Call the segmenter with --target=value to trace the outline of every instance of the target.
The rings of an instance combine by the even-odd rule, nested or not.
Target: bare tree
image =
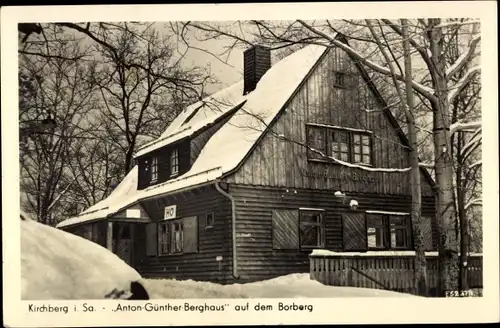
[[[68,61],[62,58],[68,56],[79,56],[83,53],[78,43],[47,45],[54,57],[33,57],[25,54],[20,57],[20,89],[19,93],[20,151],[20,178],[22,203],[28,212],[36,213],[37,219],[46,224],[52,224],[54,215],[59,209],[54,203],[61,191],[66,166],[65,157],[73,141],[81,137],[83,132],[81,127],[86,115],[91,109],[93,85],[84,81],[88,67],[85,63],[80,64],[74,61]]]

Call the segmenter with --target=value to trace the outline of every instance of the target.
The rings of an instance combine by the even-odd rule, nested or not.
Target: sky
[[[220,83],[208,86],[206,91],[211,94],[235,83],[242,79],[243,73],[243,49],[235,48],[227,59],[227,64],[216,58],[212,55],[200,50],[190,48],[187,53],[184,59],[184,63],[185,65],[206,67],[209,66],[214,77],[218,79]],[[194,46],[215,54],[220,53],[224,47],[228,44],[228,40],[220,40],[212,39],[207,41],[199,42],[190,37],[190,44]],[[169,23],[159,22],[155,24],[155,28],[161,33],[172,33],[168,24]],[[194,36],[192,32],[188,32],[188,35]]]

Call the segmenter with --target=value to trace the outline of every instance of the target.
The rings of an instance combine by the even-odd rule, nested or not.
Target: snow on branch
[[[454,64],[449,67],[446,73],[448,79],[452,78],[455,74],[461,70],[470,60],[473,55],[478,44],[481,38],[480,34],[472,39],[468,48],[454,63]]]
[[[482,160],[480,160],[478,161],[473,163],[469,165],[469,168],[474,168],[474,167],[482,165]]]
[[[419,162],[419,167],[429,168],[430,169],[434,169],[435,164],[433,163],[429,163],[421,162],[420,164]]]
[[[482,206],[482,198],[476,198],[478,199],[474,199],[467,203],[464,207],[464,208],[466,211],[469,207],[474,206]]]
[[[405,168],[375,168],[369,167],[364,165],[354,164],[340,160],[331,156],[328,156],[324,154],[320,151],[310,147],[306,147],[313,152],[318,154],[327,159],[333,160],[333,161],[337,163],[348,167],[361,169],[366,171],[375,172],[385,172],[389,173],[400,172],[407,172],[411,170],[411,167]]]
[[[467,71],[461,79],[460,79],[449,93],[448,97],[449,103],[452,103],[455,99],[461,92],[466,85],[475,77],[475,75],[480,73],[481,68],[479,65],[471,68]]]
[[[480,128],[483,126],[482,125],[481,121],[479,121],[467,122],[467,123],[460,121],[457,122],[450,125],[450,135],[457,132],[465,129],[476,128]]]

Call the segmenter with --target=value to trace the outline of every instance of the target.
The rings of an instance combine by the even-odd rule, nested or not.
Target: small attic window
[[[346,86],[346,75],[344,72],[340,72],[336,71],[335,73],[334,71],[334,85],[337,87],[345,88]]]

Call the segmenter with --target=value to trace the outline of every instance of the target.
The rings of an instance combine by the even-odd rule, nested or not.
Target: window
[[[411,244],[410,233],[410,226],[408,221],[410,221],[410,216],[389,216],[390,232],[390,244],[391,248],[409,248]]]
[[[186,217],[181,219],[166,220],[156,223],[149,223],[146,227],[146,253],[148,256],[191,253],[198,252],[198,221],[197,217]]]
[[[325,126],[321,126],[312,124],[307,124],[308,138],[308,143],[309,147],[319,150],[327,156],[347,162],[365,165],[372,165],[372,140],[369,132],[356,131]],[[308,153],[308,159],[317,160],[324,160],[327,159],[318,154],[309,150]],[[325,133],[329,137],[325,139]]]
[[[170,156],[170,175],[173,176],[177,176],[179,172],[179,158],[178,149],[175,149],[171,151]]]
[[[214,214],[212,213],[208,213],[206,214],[205,223],[205,228],[213,228],[214,224]]]
[[[172,252],[175,253],[182,253],[183,251],[183,224],[182,220],[180,220],[172,222],[172,233],[173,231],[172,238]]]
[[[353,142],[354,146],[353,150],[354,158],[354,163],[365,164],[371,165],[371,146],[370,148],[371,141],[369,136],[361,134],[353,133]]]
[[[308,143],[309,147],[318,151],[324,154],[327,154],[326,147],[326,143],[325,132],[326,132],[323,128],[313,127],[308,127]],[[309,149],[308,153],[310,158],[318,159],[322,159],[323,156],[314,151]]]
[[[170,252],[169,243],[169,226],[168,222],[162,222],[158,224],[158,237],[159,253],[162,254],[167,254]]]
[[[157,182],[158,178],[158,158],[153,156],[151,164],[150,181],[151,183]]]
[[[324,240],[324,226],[323,217],[325,212],[322,210],[302,210],[280,209],[272,211],[272,221],[273,249],[279,250],[294,249],[296,250],[301,249],[309,250],[315,248],[323,248],[325,243]]]
[[[346,74],[343,72],[334,72],[334,80],[335,78],[334,85],[337,87],[345,87],[346,85],[345,81],[346,79]]]
[[[386,227],[384,223],[384,217],[380,215],[369,215],[367,221],[367,240],[368,248],[376,249],[385,249],[387,244]]]
[[[336,130],[331,130],[330,133],[331,156],[332,156],[343,161],[349,161],[349,136],[348,132],[344,131]]]
[[[300,211],[300,243],[301,247],[308,248],[308,247],[313,248],[322,247],[324,246],[323,237],[323,212],[319,211]]]
[[[367,217],[367,243],[369,249],[412,249],[411,236],[411,224],[409,215],[390,215],[368,214]]]

